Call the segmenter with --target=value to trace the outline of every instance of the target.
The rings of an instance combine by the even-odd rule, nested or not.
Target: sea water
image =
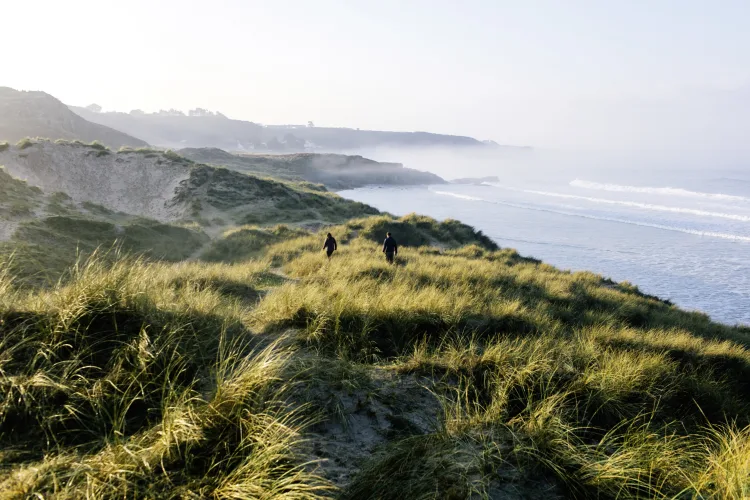
[[[669,300],[686,309],[703,311],[717,321],[732,324],[750,324],[750,176],[710,174],[678,177],[645,175],[623,180],[623,176],[590,175],[586,178],[560,175],[535,179],[493,182],[471,185],[450,184],[412,187],[368,187],[340,192],[341,196],[369,204],[381,210],[400,215],[415,212],[440,219],[454,218],[480,229],[500,245],[517,249],[522,255],[531,256],[564,269],[592,271],[614,280],[634,283],[643,291]]]

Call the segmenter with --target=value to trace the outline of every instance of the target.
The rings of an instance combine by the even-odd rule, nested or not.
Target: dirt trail
[[[269,269],[270,273],[275,275],[285,280],[285,281],[298,282],[301,280],[298,278],[291,277],[285,273],[281,267],[273,267]]]

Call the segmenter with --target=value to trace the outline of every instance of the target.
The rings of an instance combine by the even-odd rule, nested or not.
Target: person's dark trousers
[[[392,264],[394,261],[394,252],[387,252],[385,253],[387,262]]]
[[[330,259],[333,253],[333,250],[327,250],[327,257]]]

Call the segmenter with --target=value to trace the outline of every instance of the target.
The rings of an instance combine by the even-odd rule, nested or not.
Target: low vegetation
[[[41,190],[34,186],[31,186],[24,181],[15,178],[8,174],[4,168],[0,165],[0,218],[13,219],[30,215],[38,204],[42,194]]]
[[[7,281],[2,281],[1,311],[3,339],[2,404],[0,427],[4,466],[17,463],[0,481],[3,497],[54,496],[58,498],[156,497],[279,498],[314,496],[328,491],[326,482],[294,462],[306,419],[280,399],[289,388],[286,375],[292,353],[280,340],[263,347],[243,326],[243,311],[215,290],[216,281],[239,280],[246,286],[262,285],[266,267],[259,263],[232,269],[190,265],[177,270],[161,265],[122,261],[110,267],[95,259],[75,270],[69,283],[54,290],[26,298],[8,289]]]
[[[173,203],[191,206],[190,214],[195,218],[210,220],[219,215],[223,218],[228,218],[236,225],[266,226],[280,224],[301,224],[340,223],[356,217],[380,213],[375,209],[365,204],[344,199],[336,194],[309,188],[304,185],[257,177],[240,173],[227,169],[211,167],[204,165],[194,165],[190,171],[190,178],[177,189]]]
[[[246,261],[252,258],[262,255],[269,246],[279,242],[299,237],[308,234],[306,230],[283,225],[278,225],[267,228],[263,228],[251,226],[244,226],[232,229],[226,232],[223,237],[212,242],[210,246],[202,253],[201,259],[210,262],[225,262],[230,263]]]
[[[746,498],[750,493],[750,329],[723,325],[590,273],[568,273],[501,248],[468,226],[413,215],[398,219],[382,216],[354,220],[315,234],[289,227],[245,227],[229,233],[202,254],[206,262],[171,263],[97,256],[79,264],[51,289],[29,290],[4,267],[0,279],[0,331],[2,335],[0,431],[0,489],[6,497],[107,498],[207,497],[212,498]],[[392,230],[402,245],[395,265],[386,265],[379,248],[384,230]],[[323,234],[330,229],[341,244],[329,263],[321,252]]]
[[[340,190],[370,185],[409,185],[440,184],[446,182],[436,175],[407,168],[399,164],[378,162],[363,157],[333,154],[300,153],[294,154],[232,154],[216,148],[186,148],[179,153],[197,162],[224,167],[252,175],[271,177],[289,182],[294,182]]]
[[[124,253],[143,256],[153,260],[179,261],[187,258],[202,248],[208,241],[208,237],[197,229],[161,223],[146,219],[128,218],[119,223],[83,216],[76,208],[60,198],[53,207],[61,214],[21,222],[16,229],[13,241],[0,245],[0,256],[5,255],[6,259],[13,254],[10,265],[19,279],[23,278],[28,284],[41,284],[54,283],[76,260],[92,254],[99,248],[118,248]],[[90,204],[88,208],[94,215],[106,216],[106,209]]]
[[[23,138],[17,142],[16,147],[20,150],[24,150],[30,147],[36,143],[31,139],[29,138]]]

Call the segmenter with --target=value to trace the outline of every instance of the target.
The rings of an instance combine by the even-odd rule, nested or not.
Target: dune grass
[[[98,258],[76,268],[69,282],[51,291],[30,295],[12,290],[5,276],[0,283],[0,328],[3,334],[0,423],[4,471],[0,488],[4,497],[53,496],[67,498],[210,496],[216,498],[314,498],[326,491],[327,483],[306,470],[295,454],[307,420],[283,402],[291,350],[280,340],[268,344],[255,340],[245,327],[245,310],[221,291],[227,281],[240,280],[244,286],[262,285],[268,267],[262,264],[246,264],[239,269],[197,264],[175,267],[124,260],[110,266]]]
[[[446,416],[443,429],[419,442],[395,446],[366,467],[344,496],[350,498],[397,498],[388,493],[414,487],[415,497],[435,491],[464,498],[477,489],[477,470],[502,470],[508,462],[525,471],[556,478],[565,496],[620,498],[673,498],[683,494],[714,498],[745,498],[750,491],[750,456],[746,452],[749,420],[750,329],[713,324],[705,315],[682,311],[670,304],[589,273],[566,273],[506,250],[488,250],[476,245],[439,253],[428,247],[402,250],[395,266],[386,265],[377,246],[357,238],[326,265],[308,248],[286,260],[286,272],[300,281],[283,285],[263,300],[253,314],[255,327],[267,333],[296,330],[298,344],[339,360],[390,366],[401,373],[431,377],[442,382]],[[499,453],[482,466],[443,462],[449,457],[466,452],[469,441],[472,458],[480,461]],[[414,446],[433,448],[434,457],[424,450],[414,453]],[[492,474],[483,473],[482,485],[492,481]]]
[[[208,242],[208,237],[200,231],[175,225],[161,223],[151,220],[131,217],[116,224],[111,217],[112,213],[94,204],[84,205],[91,215],[84,215],[72,204],[62,196],[51,196],[47,207],[50,212],[60,214],[36,220],[26,220],[20,223],[12,241],[0,248],[0,256],[14,254],[12,265],[17,275],[32,283],[54,283],[78,258],[90,255],[98,248],[118,248],[129,254],[146,256],[151,259],[174,262],[187,258]]]
[[[42,192],[39,188],[30,185],[25,181],[17,179],[8,174],[4,167],[0,166],[0,217],[9,218],[17,218],[31,215],[40,202]]]
[[[191,212],[194,218],[212,219],[218,212],[238,225],[267,226],[281,224],[318,223],[341,223],[356,217],[378,214],[377,210],[362,203],[347,200],[333,193],[309,188],[299,184],[248,175],[224,168],[219,168],[196,164],[190,164],[190,178],[176,190],[175,202],[191,207]]]
[[[36,144],[36,142],[30,138],[27,137],[20,140],[16,143],[16,147],[20,150],[24,150]]]
[[[413,216],[396,219],[387,216],[356,220],[312,235],[288,228],[243,228],[210,251],[217,262],[162,263],[97,257],[76,266],[55,287],[36,291],[19,286],[7,266],[0,266],[0,442],[0,491],[4,497],[117,498],[400,498],[746,498],[750,493],[750,329],[723,325],[590,273],[568,273],[496,246],[479,233],[461,224]],[[403,244],[395,265],[387,265],[379,249],[383,230],[391,230]],[[329,262],[322,253],[322,234],[329,230],[339,239],[339,250]],[[265,251],[243,252],[261,238]],[[420,401],[419,391],[437,400],[433,407]],[[407,412],[417,412],[426,425],[414,425]]]
[[[224,234],[222,238],[213,241],[209,247],[201,255],[202,260],[210,262],[239,262],[248,260],[261,255],[266,248],[274,244],[286,240],[293,239],[309,233],[303,229],[296,228],[285,225],[278,225],[270,228],[263,228],[252,226],[243,226],[231,229]]]

